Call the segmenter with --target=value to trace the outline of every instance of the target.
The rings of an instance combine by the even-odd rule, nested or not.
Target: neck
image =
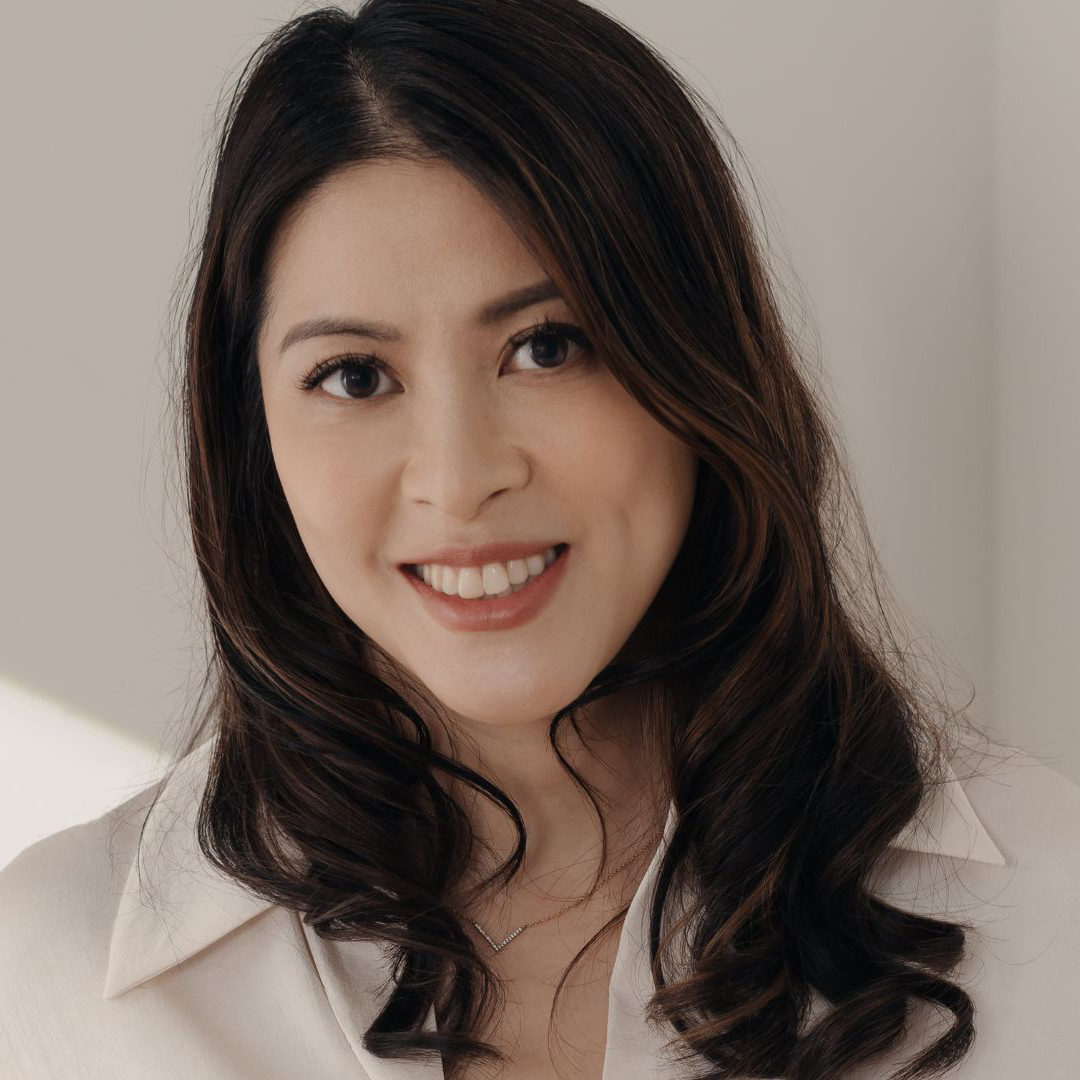
[[[502,726],[473,725],[459,717],[452,757],[490,779],[508,795],[522,816],[528,840],[527,866],[530,878],[541,879],[574,864],[573,879],[591,879],[600,860],[601,827],[591,802],[560,762],[548,739],[549,717]],[[592,704],[579,723],[585,738],[581,737],[567,720],[560,725],[559,752],[593,790],[607,823],[609,859],[642,843],[656,826],[655,779],[642,760],[641,711],[637,693],[622,693]],[[517,832],[505,811],[487,797],[456,781],[449,785],[470,818],[477,841],[489,850],[496,863],[511,855]],[[437,748],[448,754],[449,742]]]
[[[561,895],[579,895],[592,885],[601,859],[601,831],[595,808],[559,760],[547,737],[551,716],[519,719],[503,724],[481,723],[443,708],[452,726],[448,732],[440,721],[430,725],[434,749],[488,778],[512,800],[522,817],[528,842],[522,875],[513,881],[527,880]],[[558,743],[562,756],[593,790],[606,824],[608,841],[607,873],[662,827],[667,808],[659,794],[660,775],[646,761],[647,740],[643,736],[645,690],[635,687],[593,702],[576,713],[581,735],[567,719],[560,724]],[[475,841],[471,885],[486,877],[513,852],[517,835],[512,821],[502,807],[464,783],[436,769],[436,781],[455,798],[470,821]],[[400,677],[390,659],[377,648],[370,659],[381,677],[424,716],[429,711]]]

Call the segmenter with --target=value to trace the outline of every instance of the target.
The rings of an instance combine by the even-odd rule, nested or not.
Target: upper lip
[[[490,543],[466,548],[445,548],[400,562],[401,566],[432,564],[437,564],[460,567],[481,566],[487,563],[506,562],[512,559],[522,559],[533,554],[539,554],[564,542],[553,540],[541,540],[539,541],[507,542]]]

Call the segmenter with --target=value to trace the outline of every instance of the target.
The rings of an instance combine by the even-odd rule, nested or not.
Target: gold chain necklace
[[[470,920],[479,933],[484,937],[496,952],[504,948],[516,937],[526,929],[549,921],[582,904],[595,895],[595,890],[579,898],[558,911],[541,919],[520,926],[507,935],[502,942],[497,943],[477,922]],[[597,884],[596,889],[612,878],[620,871],[631,864],[647,846],[657,840],[663,831],[662,827],[653,832],[642,845],[638,847],[630,857],[613,870],[603,876]]]

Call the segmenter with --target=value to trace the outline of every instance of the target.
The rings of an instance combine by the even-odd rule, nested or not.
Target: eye
[[[298,388],[307,392],[323,385],[328,396],[343,400],[361,401],[387,395],[375,393],[383,376],[388,376],[386,363],[376,355],[347,355],[323,361],[297,383]],[[592,352],[592,345],[578,327],[545,319],[536,323],[527,331],[511,340],[512,356],[523,353],[528,361],[539,365],[538,370],[556,373],[573,364],[566,357],[568,343],[587,355]]]
[[[299,389],[311,391],[325,382],[328,395],[343,400],[366,400],[371,397],[384,396],[367,392],[378,385],[380,377],[386,374],[384,361],[375,356],[358,356],[350,354],[322,362],[299,382]],[[334,393],[334,386],[339,390],[344,389],[344,393]]]
[[[523,351],[527,358],[540,365],[542,370],[556,370],[568,365],[564,357],[568,343],[587,353],[591,350],[591,345],[582,331],[574,326],[558,323],[547,319],[537,323],[526,333],[515,338],[511,343],[514,351],[513,355]]]

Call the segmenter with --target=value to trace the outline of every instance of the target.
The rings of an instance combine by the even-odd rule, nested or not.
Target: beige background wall
[[[1080,727],[1072,674],[1078,647],[1080,516],[1080,365],[1072,321],[1080,279],[1080,217],[1074,182],[1080,162],[1080,6],[1065,0],[667,0],[610,0],[604,7],[655,42],[714,102],[746,152],[768,214],[771,244],[799,281],[830,378],[870,521],[894,587],[952,664],[957,703],[974,684],[973,714],[1080,782]],[[0,256],[5,358],[0,410],[0,485],[4,508],[0,547],[0,821],[20,810],[0,842],[0,862],[37,836],[100,812],[142,782],[194,682],[202,654],[190,629],[191,578],[184,537],[165,496],[163,456],[171,450],[162,418],[167,305],[195,217],[196,182],[210,139],[213,107],[259,39],[301,7],[271,0],[191,0],[184,4],[105,0],[98,4],[21,5],[9,12],[0,44],[4,233]]]

